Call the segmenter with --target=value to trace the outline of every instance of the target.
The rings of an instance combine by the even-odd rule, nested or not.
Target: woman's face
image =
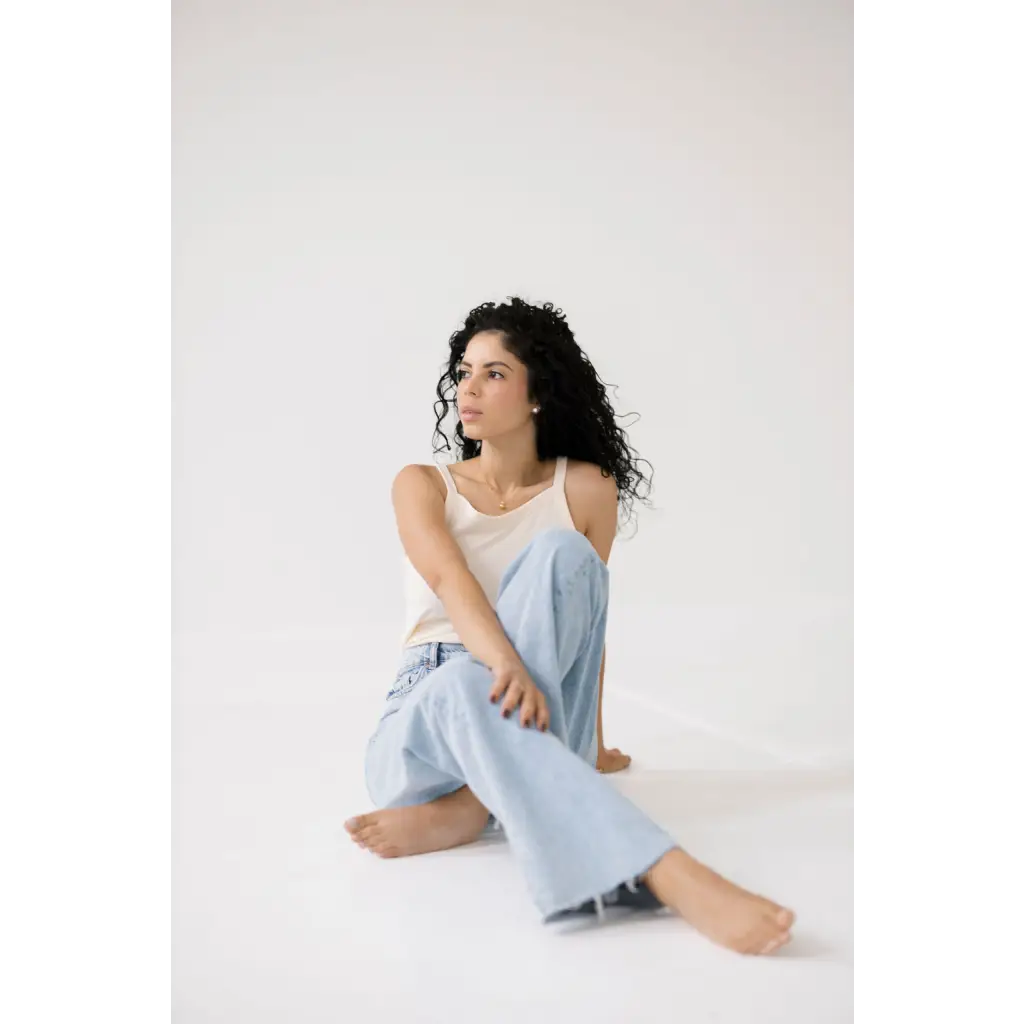
[[[456,368],[457,390],[457,404],[465,435],[475,440],[491,437],[519,428],[531,419],[533,406],[528,397],[528,371],[526,366],[505,349],[497,332],[485,331],[473,336],[468,344],[462,360]]]

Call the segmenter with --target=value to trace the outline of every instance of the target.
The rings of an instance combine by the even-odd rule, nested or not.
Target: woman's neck
[[[477,457],[477,472],[484,483],[502,493],[517,488],[528,488],[544,481],[543,463],[537,458],[535,442],[531,436],[528,445],[496,445],[490,442],[484,441],[480,453]]]

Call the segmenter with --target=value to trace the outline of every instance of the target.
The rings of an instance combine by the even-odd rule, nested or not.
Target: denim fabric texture
[[[529,892],[545,923],[572,912],[603,912],[605,904],[648,908],[661,906],[638,877],[678,843],[596,771],[599,679],[608,609],[608,570],[587,538],[574,529],[557,528],[541,531],[523,549],[503,573],[495,613],[534,682],[544,693],[551,714],[548,732],[520,725],[518,709],[507,719],[489,698],[493,674],[460,643],[427,643],[406,649],[386,696],[384,710],[365,751],[365,779],[370,798],[379,809],[426,803],[468,785],[491,814],[491,822],[501,828],[524,875]]]

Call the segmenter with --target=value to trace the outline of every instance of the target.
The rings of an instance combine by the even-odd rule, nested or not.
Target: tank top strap
[[[557,493],[560,491],[564,493],[564,487],[568,457],[563,455],[557,457],[556,468],[553,483],[553,490]]]
[[[452,476],[447,464],[443,463],[435,463],[445,481],[447,489],[448,495],[454,495],[458,493]]]

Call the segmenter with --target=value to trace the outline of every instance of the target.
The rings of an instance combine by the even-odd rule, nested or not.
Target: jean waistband
[[[469,651],[464,645],[460,643],[433,641],[422,644],[415,645],[407,650],[418,650],[425,661],[431,669],[437,668],[440,663],[452,654]]]

